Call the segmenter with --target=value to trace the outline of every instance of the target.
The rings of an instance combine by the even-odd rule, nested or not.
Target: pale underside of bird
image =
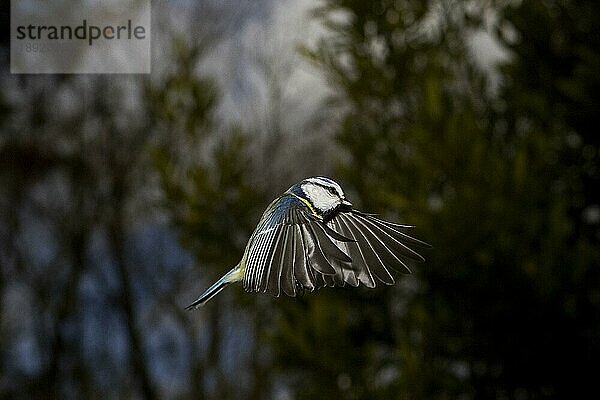
[[[262,292],[277,296],[283,293],[290,296],[324,287],[343,286],[347,284],[355,287],[361,284],[369,288],[375,287],[378,281],[390,285],[396,283],[391,271],[396,270],[402,273],[410,273],[409,262],[414,261],[423,262],[424,258],[412,247],[429,247],[426,243],[408,235],[405,231],[413,226],[393,223],[353,209],[340,186],[329,178],[317,177],[306,179],[289,188],[286,192],[271,203],[263,214],[247,245],[240,262],[207,290],[187,308],[192,309],[204,304],[232,282],[243,281],[244,290],[251,292]]]

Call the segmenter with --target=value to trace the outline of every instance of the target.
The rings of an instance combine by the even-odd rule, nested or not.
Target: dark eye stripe
[[[330,193],[332,194],[339,195],[334,187],[325,184],[314,182],[317,186],[319,186],[325,189]]]
[[[336,182],[329,178],[323,177],[316,177],[307,180],[312,183],[325,189],[330,193],[343,198],[343,192],[341,188]]]

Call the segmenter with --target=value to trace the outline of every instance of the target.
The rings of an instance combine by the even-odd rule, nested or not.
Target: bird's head
[[[290,188],[289,191],[301,197],[310,203],[312,207],[318,211],[324,217],[334,212],[344,208],[349,209],[353,206],[346,198],[344,193],[340,185],[331,179],[324,177],[314,177],[305,179]]]

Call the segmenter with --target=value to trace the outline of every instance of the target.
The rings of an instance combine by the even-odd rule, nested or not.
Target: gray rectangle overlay
[[[90,0],[79,2],[60,0],[11,0],[11,38],[10,43],[11,73],[59,73],[63,74],[86,73],[151,73],[151,17],[150,0]]]

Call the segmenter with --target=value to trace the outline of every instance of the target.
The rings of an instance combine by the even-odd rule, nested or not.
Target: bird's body
[[[428,245],[400,231],[411,226],[391,223],[352,209],[352,204],[347,201],[341,187],[330,178],[318,177],[304,180],[291,187],[267,207],[248,242],[240,262],[207,290],[187,308],[192,309],[204,304],[231,283],[242,281],[246,291],[265,292],[278,296],[283,292],[291,297],[305,290],[311,291],[324,286],[342,286],[346,284],[357,286],[361,283],[368,287],[375,287],[377,279],[387,284],[394,284],[394,279],[388,269],[398,268],[410,274],[406,259],[425,261],[421,256],[409,248],[407,244]]]

